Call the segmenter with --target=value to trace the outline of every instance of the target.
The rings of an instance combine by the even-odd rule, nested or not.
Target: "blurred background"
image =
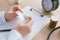
[[[0,0],[0,11],[2,11],[6,10],[13,5],[18,4],[16,3],[20,3],[24,0]]]
[[[4,11],[4,10],[7,10],[10,7],[14,5],[19,3],[22,3],[23,1],[27,1],[27,0],[0,0],[0,11]],[[31,3],[27,2],[27,4],[33,5],[31,4],[33,1],[36,1],[36,2],[34,2],[35,3],[34,5],[38,4],[39,3],[38,0],[29,0]],[[60,4],[60,0],[59,0],[59,4]],[[25,5],[26,3],[24,3]],[[42,1],[40,0],[40,1]],[[40,5],[40,4],[39,5]],[[41,7],[41,6],[40,7]]]

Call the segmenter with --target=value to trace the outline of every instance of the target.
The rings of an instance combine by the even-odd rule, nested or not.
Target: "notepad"
[[[30,33],[24,37],[24,40],[32,40],[33,37],[37,35],[36,34],[42,30],[49,22],[50,19],[46,16],[41,17],[42,14],[39,13],[33,10],[34,11],[29,10],[33,7],[27,6],[23,8],[23,12],[25,13],[22,14],[29,16],[27,17],[31,16],[33,18],[34,22],[34,25],[33,23],[32,28],[31,33]],[[13,20],[5,24],[0,26],[0,29],[12,29],[18,24],[22,21],[22,19],[21,21],[19,16],[17,17]]]

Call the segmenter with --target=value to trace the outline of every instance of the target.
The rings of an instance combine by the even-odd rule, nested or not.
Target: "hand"
[[[17,16],[19,15],[15,12],[18,11],[19,11],[23,13],[21,9],[18,5],[14,5],[16,6],[13,6],[6,11],[4,15],[7,22],[12,20],[13,19]]]
[[[23,22],[15,27],[15,31],[16,29],[23,37],[27,35],[27,34],[31,32],[31,28],[33,23],[33,19],[30,17],[24,22]]]

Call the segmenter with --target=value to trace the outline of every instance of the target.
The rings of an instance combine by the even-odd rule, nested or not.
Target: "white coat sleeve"
[[[12,32],[11,30],[7,36],[6,40],[24,40],[20,33],[15,30],[12,30]]]
[[[0,12],[0,25],[7,23],[6,22],[4,15],[4,12]]]

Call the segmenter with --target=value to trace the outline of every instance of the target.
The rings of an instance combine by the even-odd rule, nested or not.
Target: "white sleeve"
[[[15,30],[12,30],[12,32],[11,30],[7,36],[6,40],[24,40],[20,33]]]
[[[4,15],[4,12],[0,12],[0,25],[7,23],[6,22]]]

